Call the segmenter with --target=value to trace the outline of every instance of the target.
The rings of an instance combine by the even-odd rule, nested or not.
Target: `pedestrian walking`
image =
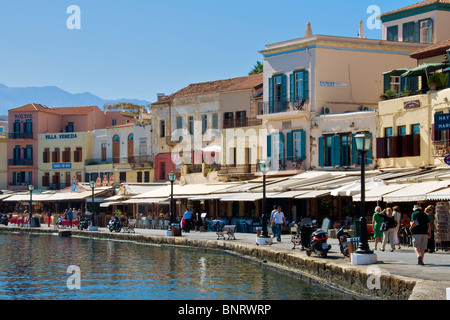
[[[185,232],[189,233],[190,229],[191,220],[192,218],[192,214],[189,210],[188,208],[187,208],[183,216],[183,219],[185,219],[184,224],[184,228],[183,228]]]
[[[71,208],[69,208],[69,210],[67,212],[67,217],[69,221],[70,228],[72,228],[73,212]]]
[[[394,232],[398,231],[395,227],[396,223],[395,217],[394,217],[392,208],[387,208],[385,209],[386,215],[384,215],[384,221],[387,225],[387,229],[383,231],[383,240],[382,247],[381,251],[385,251],[385,247],[388,240],[391,246],[391,251],[392,253],[395,249],[394,244]]]
[[[394,233],[394,248],[396,244],[398,247],[398,249],[401,249],[401,245],[399,240],[398,233],[401,221],[401,214],[400,209],[398,206],[394,206],[393,209],[393,214],[395,218],[396,224],[395,230]]]
[[[427,215],[428,216],[431,230],[431,236],[428,240],[427,247],[427,249],[429,253],[433,253],[435,250],[435,241],[434,237],[435,227],[435,214],[434,216],[435,209],[433,205],[430,205],[426,207],[424,211]]]
[[[412,213],[411,220],[412,220],[410,228],[413,238],[413,246],[418,259],[418,265],[424,265],[424,256],[426,249],[427,251],[428,240],[431,236],[431,228],[429,220],[427,214],[423,212],[420,205],[415,205],[413,208],[414,212]]]
[[[278,206],[277,208],[277,212],[275,212],[273,216],[273,220],[271,221],[272,225],[276,225],[276,233],[277,241],[280,242],[281,242],[281,230],[282,226],[286,224],[284,214],[281,210],[281,206]]]
[[[380,206],[376,206],[374,211],[375,211],[373,216],[372,223],[374,231],[373,237],[374,237],[375,244],[374,245],[374,249],[377,250],[377,246],[379,242],[381,243],[382,241],[383,233],[381,230],[381,226],[384,221],[384,209],[382,212],[382,208]]]
[[[277,212],[277,207],[279,206],[275,205],[274,204],[273,209],[271,212],[270,218],[269,220],[271,224],[272,234],[272,238],[275,238],[277,233],[276,227],[277,229],[276,225],[271,223],[273,219],[274,214]]]

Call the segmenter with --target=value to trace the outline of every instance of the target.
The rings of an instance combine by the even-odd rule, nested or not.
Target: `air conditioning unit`
[[[361,106],[357,109],[360,111],[369,111],[370,110],[369,107],[365,106]]]
[[[332,111],[330,107],[323,107],[322,114],[330,114]]]

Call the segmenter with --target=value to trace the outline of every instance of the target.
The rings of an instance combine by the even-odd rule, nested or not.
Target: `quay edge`
[[[261,246],[251,245],[234,240],[224,240],[194,239],[186,237],[172,237],[131,233],[109,233],[97,231],[80,231],[76,229],[70,229],[72,236],[137,242],[150,244],[184,246],[203,249],[216,249],[223,250],[279,267],[289,272],[293,272],[313,282],[324,284],[331,284],[345,292],[350,292],[355,295],[370,299],[397,300],[445,300],[445,294],[437,293],[436,287],[437,281],[428,281],[395,275],[382,273],[379,277],[379,288],[368,289],[368,282],[373,283],[373,273],[369,272],[368,266],[348,265],[342,265],[329,260],[299,255],[295,252],[277,251],[273,246]],[[34,233],[58,235],[58,230],[33,228],[11,227],[0,226],[0,231],[12,233]]]

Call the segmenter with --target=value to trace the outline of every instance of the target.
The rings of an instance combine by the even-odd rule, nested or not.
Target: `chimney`
[[[361,19],[359,22],[359,33],[358,38],[364,38],[364,35],[363,22]]]
[[[305,32],[304,37],[309,37],[313,35],[312,32],[311,24],[312,23],[308,22],[306,27],[306,31]]]
[[[158,101],[166,96],[164,93],[157,93],[157,101]]]

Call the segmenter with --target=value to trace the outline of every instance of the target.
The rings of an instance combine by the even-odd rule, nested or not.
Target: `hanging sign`
[[[448,155],[444,158],[444,162],[448,165],[450,165],[450,155]]]

